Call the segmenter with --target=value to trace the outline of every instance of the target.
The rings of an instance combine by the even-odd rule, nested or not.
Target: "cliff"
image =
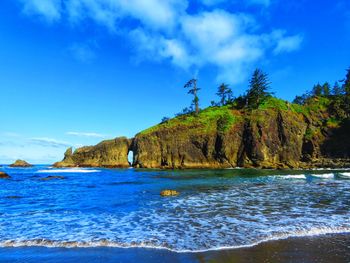
[[[146,168],[219,168],[238,167],[283,168],[331,167],[349,166],[350,149],[349,126],[347,122],[339,118],[336,113],[332,113],[332,101],[324,98],[316,98],[310,105],[304,106],[293,104],[274,98],[270,98],[255,110],[242,109],[238,110],[231,106],[217,107],[210,107],[200,113],[197,117],[190,115],[180,116],[146,130],[136,135],[133,143],[134,157],[134,166]]]
[[[64,159],[60,162],[54,164],[55,167],[112,167],[116,168],[129,167],[128,157],[129,149],[131,141],[125,137],[121,137],[111,140],[103,141],[95,146],[87,146],[76,149],[73,154],[72,148],[69,148],[65,153]]]
[[[103,142],[95,146],[79,148],[73,154],[71,148],[66,152],[64,161],[54,164],[59,167],[70,166],[93,166],[124,167],[128,166],[128,152],[133,150],[134,156],[133,166],[141,168],[221,168],[238,167],[283,168],[334,167],[350,166],[350,127],[349,122],[332,109],[332,100],[325,98],[315,98],[307,105],[303,106],[291,103],[274,98],[269,98],[256,109],[239,109],[233,105],[218,107],[210,107],[200,112],[198,116],[191,114],[184,115],[174,118],[143,131],[138,134],[131,140],[123,138]]]

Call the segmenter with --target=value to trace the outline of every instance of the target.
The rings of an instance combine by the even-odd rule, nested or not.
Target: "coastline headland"
[[[235,105],[213,106],[200,111],[198,115],[191,113],[181,115],[163,122],[139,133],[133,138],[120,137],[102,142],[96,145],[79,148],[74,151],[70,147],[66,152],[63,160],[54,164],[55,167],[126,167],[175,169],[243,167],[248,168],[299,169],[325,167],[335,168],[350,167],[350,124],[347,118],[342,117],[336,110],[335,100],[331,97],[321,97],[311,97],[305,105],[296,104],[270,97],[255,109],[240,108]],[[133,151],[133,163],[128,163],[128,153]]]

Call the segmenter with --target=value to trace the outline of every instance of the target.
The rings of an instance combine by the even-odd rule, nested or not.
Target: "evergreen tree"
[[[272,93],[268,91],[270,83],[268,79],[268,75],[259,69],[256,69],[253,74],[251,79],[249,83],[249,88],[247,92],[246,99],[246,106],[252,107],[255,108],[268,97],[272,95]]]
[[[323,87],[318,83],[316,86],[315,84],[312,90],[312,95],[315,96],[320,96],[322,95]]]
[[[330,88],[331,90],[330,86],[328,82],[327,82],[323,84],[322,89],[322,94],[325,96],[329,96],[330,94]]]
[[[345,80],[342,82],[344,82],[343,86],[343,90],[344,90],[346,96],[349,97],[350,97],[350,68],[346,70],[348,71],[347,72]]]
[[[342,88],[345,95],[344,98],[344,107],[345,111],[348,116],[350,115],[350,67],[348,70],[347,68],[347,73],[344,81],[343,82]]]
[[[335,82],[335,83],[332,90],[332,95],[338,96],[343,95],[343,90],[341,86],[340,86],[338,82]]]
[[[197,86],[197,79],[191,79],[185,84],[184,88],[185,88],[189,89],[188,94],[192,94],[194,96],[194,100],[193,98],[192,102],[195,107],[195,112],[197,116],[199,113],[199,100],[198,95],[197,95],[199,90],[200,90]]]
[[[220,103],[222,106],[226,104],[232,100],[232,91],[227,84],[222,83],[218,88],[218,92],[216,93],[220,98]]]

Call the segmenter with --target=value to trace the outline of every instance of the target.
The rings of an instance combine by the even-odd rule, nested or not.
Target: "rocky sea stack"
[[[129,167],[128,156],[131,141],[125,137],[121,137],[111,140],[107,140],[100,143],[95,146],[89,146],[83,147],[76,149],[73,154],[72,148],[67,149],[63,160],[54,164],[55,167],[101,167],[120,168]]]
[[[255,109],[238,109],[231,105],[216,107],[210,107],[201,111],[197,117],[194,113],[182,115],[164,122],[141,132],[132,139],[122,138],[102,142],[95,146],[79,148],[73,154],[71,149],[67,150],[63,161],[54,165],[58,167],[75,166],[89,166],[124,167],[129,166],[128,159],[128,152],[133,150],[134,158],[132,166],[140,168],[219,168],[242,167],[271,168],[349,167],[350,165],[350,122],[339,115],[331,98],[319,97],[313,98],[305,105],[294,104],[275,98],[271,97]]]
[[[29,162],[27,162],[23,160],[17,159],[19,160],[16,160],[12,165],[11,163],[10,167],[31,167],[34,165],[27,163]]]

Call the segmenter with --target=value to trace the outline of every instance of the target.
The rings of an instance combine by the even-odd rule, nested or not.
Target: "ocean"
[[[203,253],[213,253],[258,247],[265,243],[294,238],[323,238],[329,236],[346,236],[350,231],[350,170],[310,170],[304,171],[240,169],[212,170],[159,170],[127,169],[77,168],[58,169],[44,165],[27,168],[11,168],[5,166],[1,169],[10,175],[11,179],[0,180],[0,262],[15,262],[16,256],[20,257],[28,253],[33,256],[37,250],[38,255],[57,255],[53,258],[44,257],[41,262],[56,262],[59,251],[73,255],[75,250],[86,255],[91,253],[98,257],[90,262],[108,262],[102,257],[115,253],[128,259],[139,255],[147,262],[158,262],[152,256],[147,260],[147,255],[165,255],[169,260],[159,262],[200,262],[197,257],[188,256]],[[175,189],[181,194],[173,197],[161,197],[160,192],[165,189]],[[343,255],[349,250],[347,239]]]

